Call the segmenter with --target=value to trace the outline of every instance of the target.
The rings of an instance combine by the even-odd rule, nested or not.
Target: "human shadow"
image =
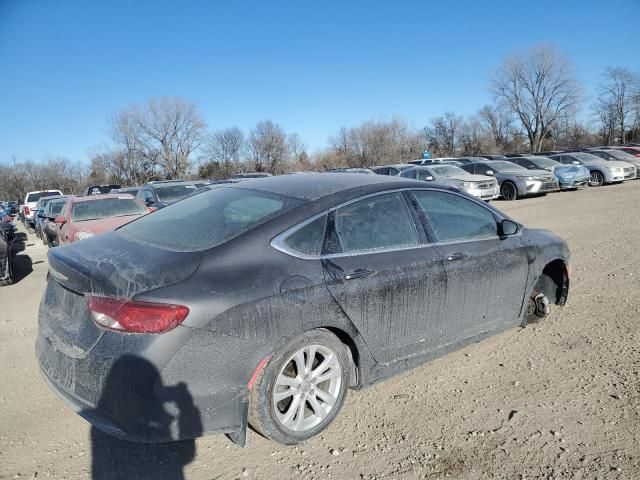
[[[25,254],[17,255],[20,253],[25,251],[25,246],[28,239],[27,235],[23,232],[19,232],[16,233],[12,248],[12,258],[13,280],[13,284],[17,284],[33,272],[33,263],[31,257]]]
[[[85,411],[80,414],[91,421],[92,476],[93,480],[132,479],[157,479],[178,480],[184,478],[183,468],[194,459],[196,451],[194,438],[202,434],[201,417],[185,384],[181,382],[174,386],[165,386],[156,367],[146,360],[136,356],[126,355],[117,360],[108,374],[102,394],[95,411]],[[157,443],[141,443],[118,438],[105,433],[100,428],[107,430],[113,425],[104,422],[105,417],[126,428],[127,432],[143,442],[161,442]],[[177,438],[190,438],[190,440],[172,441]]]

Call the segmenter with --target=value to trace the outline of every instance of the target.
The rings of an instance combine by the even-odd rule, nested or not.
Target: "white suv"
[[[38,200],[42,197],[51,196],[58,196],[64,194],[59,190],[45,190],[43,191],[33,191],[27,193],[23,204],[21,207],[21,211],[24,220],[25,226],[34,227],[34,223],[35,217],[34,218],[36,204]]]

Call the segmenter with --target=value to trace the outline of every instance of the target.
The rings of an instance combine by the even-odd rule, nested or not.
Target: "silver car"
[[[498,182],[500,187],[500,194],[504,200],[515,200],[521,197],[559,191],[559,184],[557,179],[552,173],[545,170],[530,170],[505,160],[485,160],[487,161],[468,164],[461,167],[470,173],[483,175],[494,176]]]
[[[428,181],[434,181],[440,184],[452,186],[463,190],[469,194],[487,201],[497,198],[499,194],[499,189],[497,180],[491,176],[477,175],[471,174],[456,166],[447,164],[434,164],[427,166],[418,166],[403,171],[400,175],[402,177]]]
[[[583,165],[590,170],[591,177],[589,186],[601,186],[607,183],[614,183],[621,182],[627,179],[632,179],[636,178],[636,170],[635,166],[627,162],[613,161],[608,161],[589,153],[583,152],[566,152],[554,155],[551,155],[550,158],[557,160],[564,164],[568,165],[572,164],[577,165]]]
[[[640,158],[634,156],[626,152],[620,150],[610,149],[594,149],[587,152],[608,161],[621,161],[633,164],[636,168],[636,179],[640,177]]]

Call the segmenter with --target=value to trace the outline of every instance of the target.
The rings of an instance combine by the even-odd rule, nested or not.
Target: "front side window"
[[[416,179],[416,175],[417,171],[416,169],[410,169],[402,172],[400,175],[401,176],[405,178]]]
[[[405,201],[400,193],[391,193],[378,195],[358,201],[338,209],[333,214],[333,229],[330,233],[328,253],[343,253],[417,245],[419,241],[414,222]]]
[[[497,237],[497,223],[491,211],[480,205],[461,196],[445,192],[429,191],[412,191],[418,204],[423,211],[432,230],[438,242],[456,241]]]

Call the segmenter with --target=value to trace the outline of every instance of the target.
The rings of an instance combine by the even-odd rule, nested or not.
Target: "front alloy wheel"
[[[593,187],[601,186],[604,185],[605,181],[604,176],[601,172],[597,171],[592,171],[590,175],[589,185]]]
[[[508,181],[504,181],[501,187],[501,194],[504,199],[509,201],[517,199],[518,194],[516,185]]]
[[[348,386],[350,361],[344,345],[337,337],[325,330],[315,330],[306,333],[294,340],[281,352],[271,357],[257,377],[252,387],[249,420],[252,427],[266,437],[283,444],[295,444],[313,437],[329,425],[338,413],[344,400]]]

